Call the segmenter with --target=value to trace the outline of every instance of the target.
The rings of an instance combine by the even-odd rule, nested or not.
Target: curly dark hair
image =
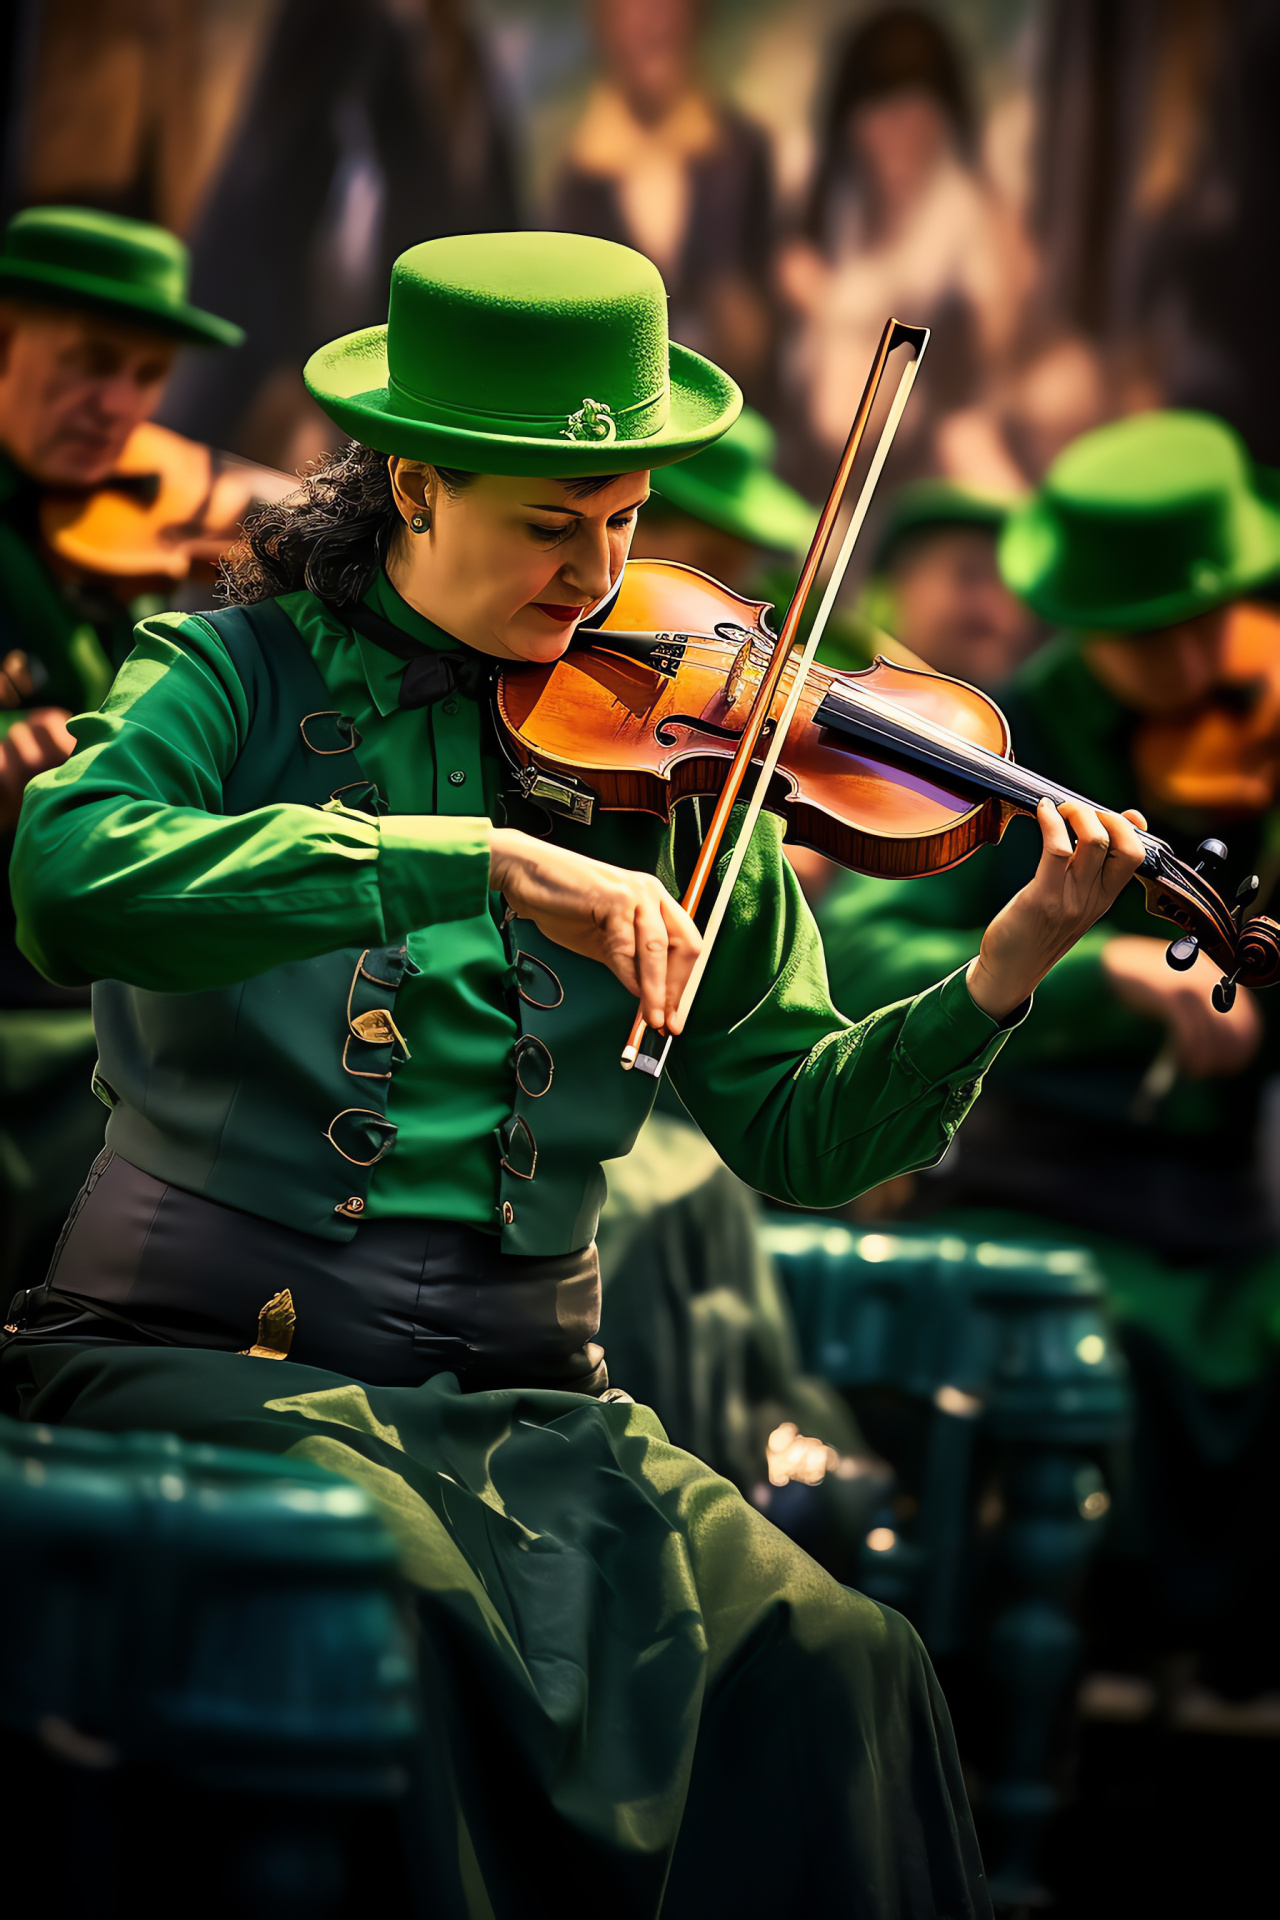
[[[264,506],[246,520],[242,540],[221,565],[221,596],[234,603],[250,603],[305,588],[333,605],[352,605],[360,600],[384,565],[391,541],[401,525],[390,483],[387,455],[354,443],[312,465],[293,494]],[[452,491],[461,491],[475,476],[461,471],[436,468],[442,483]]]
[[[326,602],[340,607],[354,605],[363,597],[385,563],[393,538],[403,527],[391,487],[387,455],[353,443],[311,466],[294,493],[253,513],[245,521],[242,540],[223,561],[220,572],[220,597],[235,604],[247,604],[306,588]],[[433,465],[432,470],[449,494],[460,494],[478,477],[474,472]],[[565,481],[572,495],[587,496],[613,483],[617,474]]]

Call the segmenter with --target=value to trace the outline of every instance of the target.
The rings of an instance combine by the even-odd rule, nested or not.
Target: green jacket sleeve
[[[218,636],[199,618],[170,615],[147,620],[101,711],[74,721],[77,750],[65,765],[31,782],[24,801],[11,870],[20,948],[45,975],[68,986],[107,977],[157,991],[202,991],[352,944],[381,945],[419,927],[482,914],[488,905],[489,823],[483,819],[405,815],[377,821],[356,813],[282,803],[236,816],[222,813],[222,785],[246,737],[249,721],[245,691]]]
[[[886,1002],[918,993],[933,979],[965,965],[977,954],[986,925],[1034,871],[1033,823],[1014,821],[1001,848],[984,848],[950,872],[908,881],[885,881],[854,874],[842,875],[819,904],[817,914],[835,1005],[854,1020]],[[1131,1052],[1146,1059],[1160,1039],[1159,1025],[1127,1011],[1109,990],[1103,973],[1102,953],[1115,930],[1101,924],[1090,930],[1051,971],[1036,991],[1034,1012],[1010,1039],[1001,1067],[1044,1065],[1090,1053]]]
[[[781,848],[781,826],[768,817],[760,825],[687,1030],[672,1052],[672,1078],[679,1096],[730,1167],[749,1184],[795,1205],[831,1208],[897,1173],[936,1162],[973,1101],[1009,1030],[977,1009],[961,971],[850,1023],[832,1005],[818,931]]]

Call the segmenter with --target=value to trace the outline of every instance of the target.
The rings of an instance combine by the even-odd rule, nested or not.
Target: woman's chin
[[[531,664],[551,664],[560,659],[567,650],[576,628],[575,623],[555,630],[539,633],[531,633],[522,624],[507,630],[502,637],[504,646],[518,659]]]

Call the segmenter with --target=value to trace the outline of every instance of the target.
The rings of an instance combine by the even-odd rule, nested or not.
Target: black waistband
[[[23,1337],[155,1342],[242,1352],[256,1344],[260,1313],[273,1297],[288,1289],[296,1318],[287,1357],[376,1384],[416,1384],[440,1371],[455,1372],[465,1386],[544,1386],[596,1393],[608,1386],[602,1351],[594,1342],[600,1315],[599,1271],[594,1246],[551,1259],[504,1256],[498,1237],[461,1223],[402,1218],[366,1221],[349,1244],[326,1242],[169,1186],[108,1151],[99,1156],[68,1220],[45,1285],[19,1305]]]

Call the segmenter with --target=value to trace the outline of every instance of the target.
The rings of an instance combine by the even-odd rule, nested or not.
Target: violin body
[[[295,491],[298,481],[274,470],[221,453],[148,421],[133,430],[112,475],[91,490],[46,492],[40,506],[40,528],[47,547],[75,571],[139,584],[182,580],[204,568],[211,579],[213,569],[238,536],[241,521],[252,508]]]
[[[495,709],[526,794],[582,822],[597,808],[644,811],[665,819],[678,799],[721,792],[774,648],[765,603],[748,600],[674,561],[630,561],[609,610],[552,665],[505,668],[499,678]],[[882,659],[857,674],[810,667],[765,804],[787,821],[789,837],[854,870],[883,877],[921,876],[946,870],[1001,836],[1014,813],[1034,815],[1042,797],[1061,803],[1085,798],[1015,764],[1006,720],[993,700],[965,683]],[[1154,835],[1142,834],[1148,853],[1138,875],[1150,912],[1190,935],[1171,949],[1172,965],[1189,966],[1200,948],[1223,967],[1226,983],[1262,987],[1280,980],[1280,925],[1262,914],[1243,920],[1244,906],[1229,908],[1199,871],[1187,867]],[[762,764],[773,726],[791,689],[795,660],[782,673],[754,761]]]
[[[604,621],[553,665],[503,672],[497,704],[513,750],[523,765],[585,782],[602,809],[638,810],[666,818],[679,798],[718,794],[772,650],[766,604],[745,599],[685,566],[659,559],[629,562],[619,593]],[[1012,810],[989,796],[977,799],[865,749],[858,752],[828,723],[827,696],[843,683],[854,683],[1005,758],[1010,752],[1008,723],[992,701],[967,684],[880,660],[863,672],[845,675],[816,664],[810,671],[766,805],[787,820],[789,838],[857,871],[894,878],[943,871],[1002,834]],[[774,705],[779,711],[790,682],[784,678]]]

